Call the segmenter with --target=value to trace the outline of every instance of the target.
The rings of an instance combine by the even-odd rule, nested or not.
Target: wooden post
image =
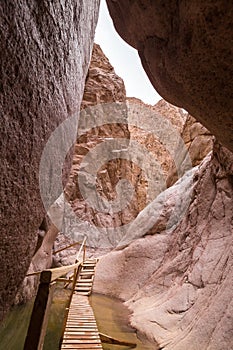
[[[83,255],[83,263],[85,261],[86,255],[86,240],[84,244]]]
[[[44,339],[46,332],[49,313],[50,306],[52,301],[52,296],[56,283],[50,283],[52,274],[51,271],[43,271],[41,274],[40,283],[34,304],[29,326],[24,346],[24,350],[42,350],[43,348]]]
[[[76,258],[75,262],[77,263],[80,259],[81,252],[83,251],[84,246],[86,243],[86,241],[87,237],[85,236],[83,240],[82,244],[76,256]]]

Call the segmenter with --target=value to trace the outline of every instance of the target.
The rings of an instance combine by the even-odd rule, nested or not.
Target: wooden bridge
[[[102,343],[114,344],[126,346],[130,348],[136,347],[136,344],[118,340],[103,334],[99,333],[94,314],[88,298],[91,293],[94,279],[95,269],[98,259],[86,259],[86,237],[82,243],[76,258],[75,264],[58,268],[50,269],[34,273],[28,275],[40,274],[40,282],[32,313],[30,322],[24,346],[24,350],[42,350],[46,333],[49,314],[53,293],[57,282],[64,282],[66,287],[72,283],[72,289],[64,321],[64,325],[60,343],[60,349],[64,350],[79,349],[88,350],[103,349]],[[70,277],[61,277],[70,273]],[[80,259],[81,253],[83,258]]]
[[[61,349],[87,349],[91,350],[98,349],[103,349],[102,347],[100,338],[94,314],[89,302],[88,297],[91,293],[93,283],[95,267],[98,260],[85,260],[81,265],[76,284],[75,284],[65,324],[65,328],[61,345]]]

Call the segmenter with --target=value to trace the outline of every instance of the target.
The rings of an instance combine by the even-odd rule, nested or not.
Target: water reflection
[[[96,318],[99,331],[115,338],[122,340],[128,341],[137,344],[136,350],[154,350],[155,346],[145,341],[141,342],[137,337],[135,332],[129,325],[129,312],[127,308],[119,300],[96,294],[93,294],[90,299]],[[115,345],[103,344],[103,350],[129,350],[129,348],[127,347]]]
[[[4,320],[0,327],[0,350],[19,350],[23,349],[24,341],[26,336],[28,325],[29,325],[30,317],[33,305],[33,300],[25,305],[17,306],[13,307]]]
[[[133,343],[137,343],[137,350],[154,350],[154,346],[138,340],[134,331],[128,324],[129,316],[128,310],[120,301],[100,295],[93,294],[90,299],[95,313],[99,330],[101,332],[118,339],[128,341]],[[24,343],[29,323],[34,300],[24,305],[13,307],[3,322],[0,327],[0,350],[23,350]],[[49,319],[48,323],[48,327],[43,350],[59,350],[59,344],[62,331],[65,312],[69,298],[70,292],[69,290],[64,290],[60,284],[55,291]],[[128,347],[113,345],[103,344],[103,350],[128,350]]]
[[[32,310],[33,306],[34,300],[24,305],[18,306],[13,307],[4,320],[0,327],[0,350],[23,350],[25,340]],[[49,318],[47,332],[45,339],[43,350],[59,350],[59,346],[60,338],[62,333],[64,316],[70,293],[70,290],[64,290],[59,284],[55,291],[51,308],[50,316]]]

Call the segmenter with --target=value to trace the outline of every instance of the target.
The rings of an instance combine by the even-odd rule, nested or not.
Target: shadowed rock
[[[1,169],[0,173],[1,189],[1,212],[0,275],[0,320],[9,307],[21,282],[28,268],[36,243],[36,231],[40,225],[45,213],[40,196],[39,181],[39,168],[42,152],[51,134],[61,122],[79,111],[93,41],[94,31],[97,20],[99,1],[59,1],[55,3],[46,0],[40,1],[20,2],[8,0],[1,1],[0,8],[1,23],[0,28],[1,75],[0,80],[1,127],[0,134]],[[64,178],[68,176],[70,164],[69,160],[64,167]],[[51,158],[59,157],[60,149],[54,149]],[[49,175],[54,176],[52,166]]]
[[[233,31],[233,8],[231,3],[223,0],[209,0],[205,1],[197,0],[192,1],[158,0],[154,1],[144,0],[140,1],[120,0],[106,0],[116,28],[118,32],[124,40],[138,50],[144,68],[156,90],[163,98],[171,103],[184,108],[204,125],[226,146],[233,151],[233,119],[232,115],[233,107],[233,47],[232,43]]]

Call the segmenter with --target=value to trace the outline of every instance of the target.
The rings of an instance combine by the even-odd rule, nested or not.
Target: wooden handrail
[[[60,252],[70,248],[76,245],[80,245],[83,243],[79,242],[75,242],[75,243],[69,245],[54,252],[52,253],[55,254],[56,254]]]
[[[27,274],[26,277],[32,276],[35,275],[39,275],[43,273],[45,277],[44,277],[47,281],[48,277],[46,277],[46,275],[50,276],[48,274],[49,270],[52,274],[52,278],[51,281],[53,281],[60,277],[64,274],[66,274],[78,267],[77,263],[78,264],[82,263],[80,261],[79,263],[79,258],[82,251],[83,249],[83,257],[82,261],[86,260],[85,259],[86,245],[86,241],[87,237],[85,236],[82,242],[82,245],[79,241],[79,244],[81,244],[81,246],[76,256],[75,263],[75,264],[68,265],[56,268],[47,269],[42,271],[38,271]]]
[[[81,265],[81,261],[78,261],[77,263],[70,265],[59,267],[57,268],[47,269],[41,272],[40,282],[45,283],[52,282],[56,280],[60,277],[78,268],[79,265]]]
[[[73,270],[73,269],[77,268],[80,263],[81,265],[81,262],[77,262],[77,263],[69,265],[63,266],[56,268],[47,269],[42,271],[38,271],[31,273],[27,274],[26,277],[29,277],[35,275],[43,275],[43,277],[42,279],[47,281],[50,277],[50,273],[52,274],[51,281],[53,281],[60,277],[64,274],[66,274]]]

